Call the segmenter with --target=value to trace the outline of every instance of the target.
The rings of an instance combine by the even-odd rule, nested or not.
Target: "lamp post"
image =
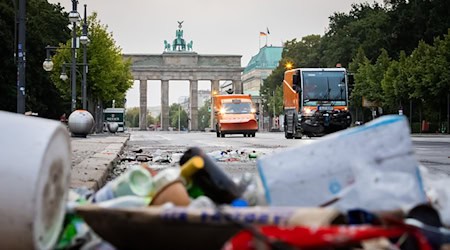
[[[71,63],[72,61],[71,68],[71,87],[72,91],[71,96],[71,111],[75,111],[76,109],[76,53],[77,37],[76,32],[77,22],[79,21],[80,17],[79,13],[77,12],[77,8],[78,0],[72,0],[72,10],[69,14],[69,20],[72,24],[72,58]]]
[[[87,56],[87,46],[89,43],[88,33],[87,14],[87,4],[84,5],[84,18],[82,26],[82,33],[79,38],[79,42],[83,45],[83,64],[76,63],[76,52],[77,46],[76,25],[80,19],[80,15],[77,11],[78,0],[72,0],[73,10],[69,14],[69,20],[72,24],[72,46],[66,49],[71,49],[71,55],[72,57],[70,65],[71,69],[71,109],[73,112],[76,108],[76,66],[82,66],[82,107],[85,111],[87,108],[87,75],[88,71]],[[47,56],[43,64],[43,69],[50,72],[53,68],[53,63],[51,59],[50,52],[58,49],[58,47],[50,46],[46,46]],[[65,72],[65,67],[67,64],[63,63],[62,67],[62,71],[60,79],[64,81],[68,79],[68,77]]]
[[[87,76],[86,76],[88,68],[87,63],[87,50],[86,46],[89,41],[87,31],[88,26],[87,23],[87,13],[86,15],[87,10],[87,6],[88,5],[84,4],[84,21],[82,27],[82,34],[80,38],[80,42],[83,46],[83,68],[82,73],[83,71],[82,84],[82,107],[85,111],[87,108],[87,85],[86,80],[87,82]]]
[[[178,131],[180,132],[181,131],[180,126],[180,122],[181,124],[180,120],[181,116],[181,104],[179,104],[178,117]]]
[[[17,113],[25,114],[25,88],[26,84],[25,79],[26,55],[25,43],[26,25],[25,21],[26,11],[26,0],[19,0],[18,18],[19,19],[15,21],[18,22],[18,35],[17,54],[18,58],[17,71]]]

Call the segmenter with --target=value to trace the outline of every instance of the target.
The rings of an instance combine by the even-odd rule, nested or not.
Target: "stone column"
[[[144,80],[140,80],[140,89],[139,87],[140,101],[139,120],[139,129],[142,130],[147,130],[147,81],[146,79]]]
[[[241,80],[233,80],[232,82],[234,93],[235,94],[243,94],[242,85],[242,84]]]
[[[169,80],[161,80],[161,127],[163,131],[168,131],[169,125]]]
[[[196,80],[190,80],[190,118],[189,127],[191,131],[197,131],[198,129],[198,81]]]
[[[214,93],[217,94],[219,94],[219,88],[220,88],[219,84],[219,80],[212,80],[211,83],[211,112],[210,125],[211,129],[215,130],[216,128],[216,124],[215,115],[214,110],[215,112],[214,105]]]

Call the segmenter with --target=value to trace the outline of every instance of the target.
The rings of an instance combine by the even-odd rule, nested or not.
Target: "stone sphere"
[[[88,111],[84,110],[75,110],[75,111],[71,113],[68,119],[68,123],[69,129],[73,136],[79,136],[86,137],[86,135],[90,133],[94,125],[94,119],[93,117]]]
[[[107,123],[107,127],[110,133],[115,133],[117,132],[119,127],[118,123],[114,122],[109,122],[111,123]]]

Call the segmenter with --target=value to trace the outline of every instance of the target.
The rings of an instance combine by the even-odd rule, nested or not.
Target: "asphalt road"
[[[191,132],[130,131],[130,141],[125,149],[125,152],[140,148],[144,150],[144,153],[153,154],[158,150],[165,153],[170,154],[179,155],[187,149],[194,146],[202,148],[205,152],[210,153],[216,151],[225,151],[225,150],[250,152],[255,151],[260,155],[265,154],[270,154],[283,149],[300,145],[305,145],[321,138],[304,138],[300,140],[286,140],[283,133],[257,133],[255,138],[244,137],[241,135],[228,135],[224,138],[217,138],[215,133]],[[417,159],[433,174],[439,174],[450,175],[450,136],[428,135],[412,135],[412,139]],[[229,174],[236,177],[245,172],[255,173],[256,169],[256,161],[246,158],[236,161],[218,162]],[[164,164],[152,163],[153,167],[165,168],[171,164]],[[175,165],[177,161],[173,161],[171,165]]]

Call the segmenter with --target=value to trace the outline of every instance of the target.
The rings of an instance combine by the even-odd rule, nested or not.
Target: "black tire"
[[[247,137],[247,133],[246,135],[244,132],[243,137]]]
[[[284,128],[285,136],[286,139],[292,139],[294,135],[294,133],[291,133],[287,132],[288,126],[287,121],[286,119],[288,118],[285,118]],[[295,120],[293,125],[292,123],[292,126],[295,131]],[[289,114],[285,114],[285,117],[287,117]],[[294,121],[295,119],[295,115],[292,116],[294,116],[293,119]]]
[[[287,132],[287,126],[284,126],[284,137],[287,139],[292,139],[294,136],[294,134],[290,133]]]
[[[254,136],[257,134],[253,133],[251,135],[252,137],[256,137]]]
[[[292,133],[288,133],[286,129],[285,132],[285,138],[288,139],[292,139],[293,138],[293,134]]]

